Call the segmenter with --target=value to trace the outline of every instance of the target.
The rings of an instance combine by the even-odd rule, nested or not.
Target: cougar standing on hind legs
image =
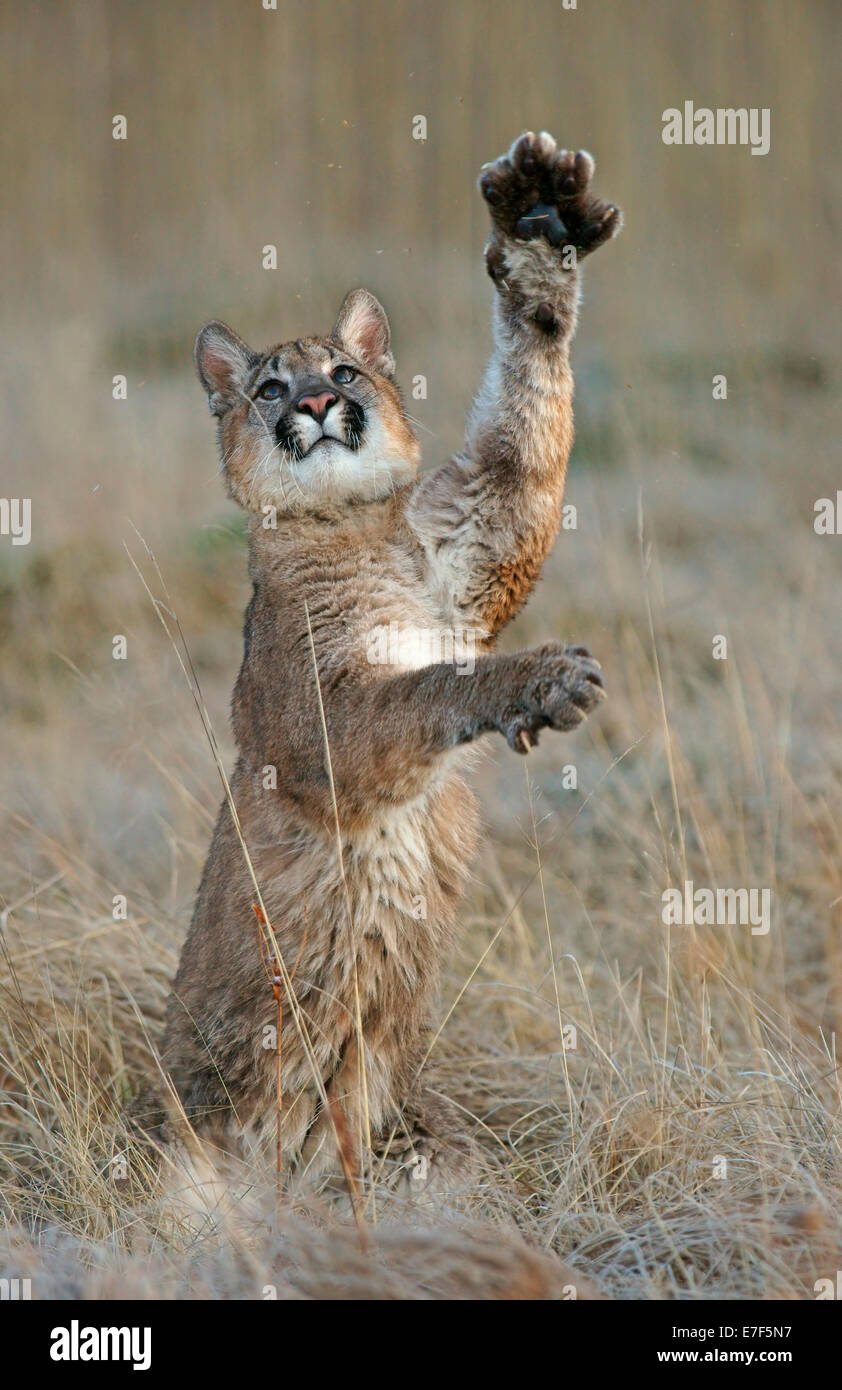
[[[485,260],[495,287],[494,349],[459,455],[419,482],[419,451],[395,384],[388,321],[377,299],[362,289],[347,295],[332,333],[255,352],[221,322],[211,322],[198,333],[195,361],[218,425],[224,475],[230,495],[248,511],[252,595],[245,617],[244,657],[233,695],[233,724],[239,755],[229,786],[261,894],[298,1002],[285,999],[282,1039],[283,1147],[286,1170],[322,1174],[338,1169],[333,1117],[340,1106],[360,1161],[387,1151],[446,1183],[466,1152],[457,1121],[426,1085],[424,1066],[441,959],[454,931],[456,906],[476,841],[474,801],[461,776],[468,744],[496,730],[518,754],[528,752],[542,728],[572,731],[605,695],[599,666],[585,648],[554,642],[512,655],[494,654],[495,636],[527,600],[558,530],[566,466],[573,435],[569,354],[579,299],[579,260],[620,231],[621,213],[589,191],[594,165],[588,153],[559,150],[550,135],[526,133],[479,177],[492,220]],[[277,1016],[261,956],[251,876],[227,799],[221,809],[167,1011],[162,1062],[196,1135],[229,1152],[274,1143],[277,1109],[275,1054],[263,1043]],[[477,654],[471,671],[399,643],[397,664],[371,661],[373,632],[470,632]],[[144,1120],[165,1138],[177,1130],[153,1105]]]

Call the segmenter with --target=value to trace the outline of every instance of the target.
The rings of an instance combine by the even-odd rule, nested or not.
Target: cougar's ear
[[[349,292],[345,297],[331,335],[333,340],[370,369],[391,378],[395,370],[395,362],[390,350],[390,329],[386,314],[381,304],[370,292],[364,289],[357,289]]]
[[[202,328],[196,338],[194,353],[198,375],[207,393],[211,412],[216,415],[222,415],[238,397],[249,371],[257,360],[257,356],[240,337],[220,321],[211,321]]]

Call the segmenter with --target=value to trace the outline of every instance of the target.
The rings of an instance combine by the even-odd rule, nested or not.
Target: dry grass
[[[802,1298],[841,1265],[840,1086],[836,1039],[842,1012],[842,764],[837,676],[842,659],[840,539],[813,534],[813,500],[833,494],[839,364],[826,311],[837,255],[839,169],[823,138],[834,10],[819,4],[793,28],[789,7],[711,4],[691,22],[658,3],[635,25],[618,5],[578,11],[574,68],[567,17],[536,43],[555,6],[536,4],[522,25],[500,8],[494,41],[477,51],[475,12],[442,44],[443,11],[425,27],[366,6],[357,63],[337,62],[361,36],[343,7],[329,50],[281,96],[270,83],[284,49],[251,14],[232,46],[222,7],[185,8],[163,26],[118,6],[69,11],[42,34],[37,6],[4,46],[34,128],[10,149],[20,214],[11,227],[19,297],[7,320],[13,367],[7,395],[8,493],[33,497],[33,545],[0,551],[3,712],[11,747],[0,772],[3,819],[0,1064],[0,1275],[32,1276],[34,1296],[257,1297],[272,1284],[280,1297],[564,1297],[568,1286],[613,1297]],[[625,204],[629,231],[591,274],[577,357],[579,435],[567,498],[579,507],[579,530],[563,535],[539,593],[506,640],[511,648],[551,635],[586,641],[605,664],[610,700],[580,736],[545,740],[525,765],[494,744],[477,775],[488,829],[441,1008],[438,1084],[462,1106],[488,1162],[466,1214],[396,1212],[381,1192],[366,1254],[346,1216],[315,1205],[268,1212],[261,1239],[247,1244],[229,1227],[199,1241],[163,1227],[134,1153],[131,1182],[114,1181],[121,1108],[152,1060],[165,1000],[221,791],[182,673],[122,546],[142,557],[130,520],[154,546],[186,632],[225,758],[231,761],[226,716],[246,591],[240,522],[219,500],[207,419],[188,365],[190,335],[202,317],[221,312],[258,339],[320,325],[350,282],[369,279],[394,311],[403,378],[428,371],[429,400],[416,403],[429,463],[452,448],[486,340],[480,211],[468,196],[475,166],[523,126],[540,120],[596,149],[606,193]],[[745,150],[665,151],[659,111],[685,98],[773,107],[772,154],[753,160]],[[682,882],[773,889],[773,927],[765,938],[736,927],[665,928],[661,891]],[[103,150],[98,123],[128,105],[139,145]],[[271,239],[289,251],[269,296],[250,249]],[[437,132],[421,150],[406,146],[405,123],[420,109]],[[61,169],[47,139],[60,126],[76,144]],[[112,404],[109,381],[121,369],[130,375],[129,401]],[[404,76],[391,94],[369,79],[387,63]],[[279,142],[264,114],[275,100],[287,124]],[[391,171],[382,199],[366,172],[380,163]],[[728,373],[729,401],[712,402],[710,380]],[[128,635],[129,661],[111,661],[113,634]],[[128,922],[112,921],[113,895],[127,895]],[[712,660],[712,638],[727,635],[728,661]],[[566,791],[561,770],[574,761],[579,789]],[[556,122],[558,73],[571,74]],[[145,86],[126,59],[143,55]]]

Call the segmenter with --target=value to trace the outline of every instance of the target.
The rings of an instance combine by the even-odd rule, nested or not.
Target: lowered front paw
[[[559,150],[553,137],[544,131],[537,135],[527,131],[515,141],[508,153],[482,168],[478,186],[489,205],[493,230],[499,239],[524,242],[541,238],[555,248],[574,247],[577,260],[620,232],[623,218],[619,208],[596,197],[589,189],[596,164],[586,151]],[[494,276],[495,236],[491,238],[489,269]]]
[[[546,727],[567,731],[576,728],[606,696],[600,665],[584,647],[552,643],[524,655],[523,686],[520,696],[503,711],[500,727],[511,747],[518,753],[527,754],[537,742],[539,730]]]

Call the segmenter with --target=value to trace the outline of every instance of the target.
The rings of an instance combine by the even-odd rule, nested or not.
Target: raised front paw
[[[489,206],[494,230],[505,238],[523,242],[542,237],[554,247],[575,247],[577,259],[591,252],[618,233],[622,225],[622,214],[616,205],[602,201],[589,190],[595,167],[594,160],[586,151],[559,150],[553,137],[544,131],[537,135],[527,131],[515,141],[508,153],[483,168],[478,185]]]
[[[538,733],[544,726],[563,731],[575,729],[606,695],[600,666],[585,647],[551,643],[523,655],[523,687],[518,699],[503,711],[500,727],[511,747],[518,753],[528,753],[538,740]]]

